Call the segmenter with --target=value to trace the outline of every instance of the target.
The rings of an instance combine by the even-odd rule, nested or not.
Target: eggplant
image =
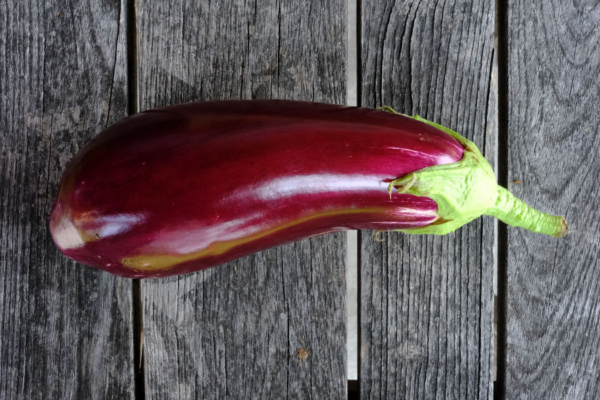
[[[569,231],[564,218],[545,214],[530,208],[496,183],[494,172],[474,144],[451,130],[420,118],[397,114],[390,109],[382,110],[292,101],[254,100],[191,103],[161,108],[130,116],[114,124],[91,140],[73,159],[64,172],[49,221],[51,235],[58,249],[73,260],[127,278],[165,277],[206,269],[265,249],[325,233],[353,229],[398,230],[406,233],[447,234],[483,214],[493,215],[508,224],[555,236],[563,236]]]

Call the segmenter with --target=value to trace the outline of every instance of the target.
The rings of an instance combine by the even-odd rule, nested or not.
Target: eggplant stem
[[[507,189],[498,186],[498,197],[494,206],[487,210],[484,214],[493,216],[505,223],[513,227],[518,226],[529,230],[533,232],[540,233],[557,237],[563,237],[570,232],[569,228],[564,217],[547,214],[532,208],[522,201],[513,195]]]
[[[402,229],[402,232],[417,234],[444,234],[451,232],[483,214],[494,216],[509,225],[521,227],[534,232],[563,238],[570,231],[564,217],[547,214],[532,208],[514,196],[506,189],[497,185],[494,172],[474,143],[445,127],[417,116],[411,117],[435,127],[455,138],[466,149],[463,158],[459,162],[428,167],[392,181],[387,188],[391,198],[393,187],[400,187],[398,193],[407,193],[417,196],[424,196],[432,199],[438,204],[438,215],[446,222],[418,228]],[[392,108],[385,106],[378,109],[396,114]]]

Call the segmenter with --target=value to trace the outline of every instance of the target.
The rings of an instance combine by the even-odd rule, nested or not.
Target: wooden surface
[[[600,241],[599,211],[600,205],[600,86],[600,8],[599,2],[509,1],[509,138],[509,182],[520,180],[521,184],[510,184],[510,189],[524,201],[547,212],[565,215],[573,233],[562,240],[532,234],[522,230],[509,230],[508,275],[507,398],[522,399],[597,399],[600,392]]]
[[[128,10],[135,11],[134,2],[74,2],[51,0],[41,3],[11,0],[0,3],[0,399],[83,399],[346,398],[345,235],[328,235],[259,253],[204,272],[157,281],[142,281],[140,296],[132,282],[70,262],[54,248],[46,225],[61,173],[72,156],[94,135],[128,113],[128,88],[138,88],[140,110],[194,100],[253,98],[289,98],[342,104],[346,102],[346,0],[307,0],[194,2],[181,0],[138,1],[136,29],[128,29]],[[396,233],[384,234],[385,242],[375,242],[372,232],[360,232],[360,393],[362,399],[427,398],[594,399],[600,392],[599,352],[600,340],[599,204],[600,146],[600,5],[593,1],[578,2],[498,0],[498,14],[507,20],[494,37],[494,5],[485,1],[401,0],[360,2],[359,103],[368,107],[385,105],[444,124],[476,142],[516,195],[543,211],[566,215],[573,233],[561,241],[509,227],[507,241],[492,218],[482,218],[445,237],[413,237]],[[143,380],[134,384],[134,350],[144,343]],[[507,312],[496,315],[503,336],[494,359],[494,307]],[[141,300],[145,340],[136,334],[135,307]],[[127,55],[137,53],[137,74],[127,74]],[[494,305],[495,282],[504,276],[508,276]],[[494,40],[508,49],[494,52]]]
[[[133,371],[131,282],[76,264],[61,255],[53,245],[47,226],[50,209],[61,174],[70,158],[96,133],[127,114],[126,46],[124,4],[114,2],[100,6],[95,1],[75,3],[49,1],[42,3],[11,0],[0,3],[0,130],[1,134],[0,189],[0,399],[130,399],[134,397]]]
[[[345,310],[345,235],[335,234],[307,240],[247,257],[210,270],[172,279],[142,282],[144,311],[146,399],[216,398],[312,398],[335,399],[346,397]],[[140,46],[139,69],[141,109],[196,100],[270,98],[288,98],[329,102],[341,104],[345,102],[346,16],[345,1],[295,1],[245,3],[236,1],[214,3],[164,1],[139,1]],[[300,349],[306,350],[308,357],[304,360],[297,355]]]
[[[362,399],[460,399],[491,398],[493,393],[493,319],[495,247],[494,220],[483,217],[444,237],[405,235],[397,232],[381,234],[385,241],[377,242],[372,231],[361,231],[361,334],[360,383]],[[388,105],[400,112],[412,115],[417,114],[455,130],[474,141],[493,166],[496,159],[497,134],[493,36],[494,32],[494,5],[485,1],[457,4],[453,2],[416,1],[363,2],[362,67],[362,104],[368,107]]]

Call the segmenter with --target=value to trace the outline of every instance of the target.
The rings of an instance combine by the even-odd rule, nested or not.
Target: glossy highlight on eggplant
[[[133,278],[163,277],[196,271],[218,265],[261,250],[325,233],[350,229],[406,230],[431,227],[446,222],[438,212],[438,204],[432,197],[391,190],[405,185],[397,179],[437,166],[453,165],[462,160],[466,150],[459,140],[430,124],[405,116],[372,109],[290,101],[256,100],[191,103],[155,109],[125,118],[99,134],[76,155],[64,173],[50,219],[51,234],[58,249],[73,260],[122,276]],[[496,200],[497,192],[489,198]]]

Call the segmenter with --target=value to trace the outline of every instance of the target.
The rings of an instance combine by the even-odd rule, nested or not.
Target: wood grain
[[[523,183],[510,185],[513,192],[529,204],[543,211],[565,216],[573,232],[565,238],[559,239],[532,234],[527,231],[508,228],[508,304],[506,397],[513,399],[591,399],[600,397],[600,263],[600,227],[598,223],[600,212],[600,116],[598,112],[600,101],[600,8],[599,2],[510,1],[508,9],[509,133],[509,183],[519,179]]]
[[[75,263],[60,254],[53,244],[47,227],[49,214],[61,174],[68,161],[86,141],[109,124],[126,115],[126,62],[124,4],[116,3],[49,1],[43,2],[10,0],[0,3],[0,130],[1,134],[0,185],[2,191],[0,205],[0,399],[125,399],[134,397],[132,351],[131,282]]]
[[[345,310],[345,235],[335,234],[306,240],[263,252],[202,272],[159,281],[143,281],[146,394],[148,399],[193,398],[310,398],[337,399],[346,397]],[[345,103],[346,1],[247,1],[199,2],[162,0],[139,2],[140,45],[139,68],[141,109],[195,100],[279,98]]]
[[[495,266],[495,221],[485,216],[444,237],[406,235],[399,233],[384,233],[385,242],[374,241],[373,232],[361,232],[361,337],[360,386],[362,399],[492,398],[493,384],[493,306]],[[369,107],[388,105],[403,113],[417,114],[455,130],[475,142],[494,167],[496,159],[497,141],[496,73],[494,67],[494,8],[491,2],[417,1],[362,2],[362,105]]]

